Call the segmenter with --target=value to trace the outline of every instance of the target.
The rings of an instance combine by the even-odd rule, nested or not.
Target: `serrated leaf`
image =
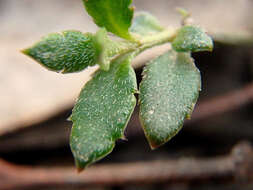
[[[177,35],[172,44],[173,49],[179,52],[191,52],[208,51],[212,51],[213,47],[213,42],[211,38],[211,37],[208,36],[202,28],[195,26],[185,26],[180,29],[179,30]]]
[[[56,33],[50,34],[42,39],[42,40],[30,48],[23,50],[22,52],[27,55],[31,57],[44,66],[48,69],[53,71],[66,73],[77,72],[82,70],[89,66],[92,66],[96,64],[98,54],[95,46],[92,34],[84,34],[80,32],[76,31],[66,31],[61,33]]]
[[[140,35],[151,35],[160,32],[162,32],[164,29],[160,24],[158,20],[152,15],[150,13],[144,12],[139,12],[135,17],[133,20],[133,23],[130,29],[131,32],[136,33]]]
[[[195,66],[192,58],[191,58],[189,53],[178,53],[171,50],[150,62],[145,68],[143,72],[143,79],[140,85],[140,119],[146,136],[152,148],[155,148],[165,143],[178,133],[182,126],[185,118],[189,118],[191,114],[198,97],[201,85],[201,79],[199,71]]]
[[[70,142],[71,148],[76,161],[76,164],[79,169],[83,169],[88,165],[102,158],[111,152],[115,145],[115,141],[120,138],[124,138],[124,130],[133,111],[136,103],[136,100],[134,94],[137,90],[136,78],[135,73],[130,64],[132,58],[130,54],[126,57],[122,57],[113,62],[109,71],[104,71],[100,70],[96,72],[92,80],[87,83],[81,92],[72,114],[71,119],[73,123]]]
[[[132,0],[83,0],[86,9],[88,13],[93,19],[96,24],[100,27],[104,27],[108,30],[107,31],[111,32],[120,37],[127,39],[132,39],[132,38],[128,30],[130,28],[133,16],[133,11],[134,13],[133,7],[129,8],[132,2]]]

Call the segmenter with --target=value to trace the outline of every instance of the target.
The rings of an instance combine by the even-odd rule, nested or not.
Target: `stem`
[[[170,42],[172,42],[175,37],[176,37],[177,33],[177,29],[167,29],[157,34],[142,38],[138,43],[137,45],[134,45],[125,49],[123,47],[122,51],[123,55],[122,53],[120,56],[125,55],[131,53],[132,53],[133,57],[137,56],[138,55],[147,49]],[[117,56],[113,58],[115,59],[119,57],[119,56]]]
[[[152,36],[145,37],[141,40],[141,44],[145,45],[146,44],[159,44],[157,45],[165,43],[170,42],[175,38],[177,33],[177,29],[167,29],[155,35],[150,35]]]
[[[135,51],[134,55],[136,56],[141,53],[147,49],[151,48],[155,46],[161,45],[166,43],[171,42],[173,41],[177,34],[177,30],[175,29],[173,30],[165,30],[165,31],[153,36],[144,38],[143,40],[143,44],[139,49]]]

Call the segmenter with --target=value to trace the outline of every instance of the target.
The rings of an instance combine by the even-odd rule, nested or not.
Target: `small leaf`
[[[99,63],[101,69],[105,70],[109,70],[111,60],[120,55],[126,53],[130,50],[134,49],[139,45],[133,42],[119,41],[113,41],[109,38],[105,29],[100,29],[95,35],[88,33],[84,34],[80,32],[76,31],[66,31],[61,34],[59,33],[50,34],[30,48],[23,50],[22,52],[27,55],[31,57],[44,66],[50,70],[58,72],[67,73],[78,72],[83,70],[89,66],[92,66]]]
[[[190,17],[192,15],[185,9],[180,7],[176,9],[179,14],[181,15],[183,20],[184,20]]]
[[[140,35],[151,35],[160,32],[162,32],[164,29],[160,24],[158,20],[153,16],[150,14],[146,12],[138,12],[133,21],[133,23],[130,29],[131,32],[136,33]]]
[[[200,74],[189,54],[190,53],[177,53],[174,51],[170,51],[151,61],[145,68],[143,72],[143,79],[140,85],[140,118],[146,136],[152,148],[155,148],[165,143],[178,133],[182,126],[185,118],[189,118],[196,102],[199,94],[201,83]]]
[[[61,34],[57,33],[50,34],[42,39],[42,40],[30,48],[23,50],[22,52],[27,55],[31,57],[50,70],[58,72],[68,73],[81,71],[87,67],[95,65],[97,60],[97,52],[92,35],[88,33],[86,34],[76,31],[66,31]]]
[[[213,47],[213,42],[211,38],[206,34],[204,30],[199,27],[193,26],[185,26],[180,29],[179,30],[177,35],[175,39],[172,44],[173,49],[179,52],[191,52],[208,51],[212,51]]]
[[[107,35],[106,29],[102,28],[103,29],[98,30],[96,34],[94,39],[95,39],[96,46],[100,56],[99,55],[98,64],[99,64],[101,69],[107,71],[109,70],[110,66],[110,57],[109,53],[112,51],[108,50],[107,46],[110,44],[111,40],[110,41]],[[114,48],[113,46],[112,50],[116,50],[117,52],[117,46]],[[112,55],[113,56],[114,55],[114,51],[113,51]]]
[[[87,83],[81,92],[78,100],[73,110],[71,118],[73,122],[70,143],[73,154],[75,158],[77,167],[81,170],[90,164],[99,160],[111,152],[115,145],[115,141],[120,138],[124,138],[124,130],[133,111],[136,103],[136,100],[134,94],[137,90],[136,78],[135,73],[130,64],[133,56],[129,55],[117,59],[112,63],[109,71],[104,71],[100,70],[96,72],[92,80]]]
[[[129,7],[132,2],[132,0],[83,0],[86,9],[88,13],[93,19],[96,24],[100,27],[104,27],[108,30],[107,31],[111,32],[120,37],[127,39],[132,39],[132,38],[128,30],[131,25],[132,20],[134,11],[133,8],[129,8]]]

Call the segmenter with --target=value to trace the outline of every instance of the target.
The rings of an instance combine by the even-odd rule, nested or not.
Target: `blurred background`
[[[79,175],[74,168],[74,163],[68,142],[71,123],[65,120],[71,114],[71,110],[82,86],[90,79],[90,74],[97,68],[91,68],[81,73],[63,75],[48,71],[32,60],[20,53],[21,49],[28,47],[46,34],[71,29],[79,30],[85,32],[95,32],[97,28],[84,10],[81,0],[0,0],[0,136],[0,190],[11,189],[41,189],[120,190],[158,189],[163,190],[230,190],[238,189],[249,190],[253,189],[253,149],[251,145],[253,138],[253,27],[253,0],[133,0],[137,11],[147,11],[155,15],[164,26],[178,26],[180,22],[180,16],[176,11],[176,7],[182,7],[191,12],[195,23],[205,28],[215,41],[215,47],[212,53],[197,53],[193,55],[202,75],[203,85],[199,100],[191,120],[187,121],[178,135],[165,145],[155,151],[151,151],[141,129],[138,118],[138,106],[126,130],[127,141],[118,141],[115,149],[110,155]],[[139,79],[145,62],[165,51],[169,47],[163,46],[149,51],[138,57],[134,64]]]

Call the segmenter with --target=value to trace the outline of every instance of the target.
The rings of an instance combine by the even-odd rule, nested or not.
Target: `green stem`
[[[159,44],[169,42],[173,40],[177,33],[177,29],[167,29],[162,32],[158,33],[158,34],[145,37],[141,40],[141,44],[146,45],[144,44],[157,43],[159,46]]]
[[[157,34],[142,38],[141,40],[136,40],[136,42],[134,43],[127,41],[122,41],[121,48],[118,52],[120,52],[120,54],[112,58],[111,60],[113,60],[130,55],[133,59],[135,57],[147,49],[173,41],[177,34],[178,29],[168,29]]]
[[[166,43],[171,42],[173,41],[177,34],[177,30],[175,29],[173,30],[165,30],[165,31],[153,36],[144,38],[142,42],[143,45],[137,49],[135,55],[137,55],[146,50],[147,49],[151,48],[155,46],[161,45]]]
[[[168,29],[155,35],[150,35],[152,36],[145,37],[138,41],[138,43],[132,44],[130,47],[129,45],[125,46],[126,48],[123,47],[123,49],[121,51],[122,54],[119,56],[128,54],[132,52],[134,57],[138,55],[147,49],[170,42],[172,42],[175,37],[176,37],[177,33],[177,29]],[[118,58],[118,56],[117,55],[114,59]],[[127,43],[129,43],[128,41]]]

